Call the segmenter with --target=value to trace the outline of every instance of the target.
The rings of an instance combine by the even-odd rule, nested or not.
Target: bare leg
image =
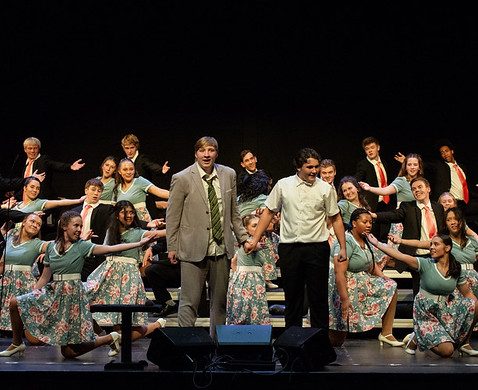
[[[156,321],[157,322],[149,323],[148,325],[144,326],[133,327],[132,332],[132,341],[134,341],[144,337],[151,333],[155,330],[161,328],[161,324],[160,323]]]
[[[104,345],[108,345],[113,342],[113,338],[110,333],[108,335],[96,337],[95,341],[80,343],[82,344],[69,344],[65,346],[61,346],[61,351],[62,355],[66,358],[74,358],[84,354],[100,346]]]
[[[395,317],[397,302],[397,300],[398,296],[396,291],[391,301],[389,306],[384,314],[382,318],[382,330],[381,332],[382,336],[387,336],[392,335],[393,331],[393,322]],[[391,340],[396,340],[393,336],[391,337],[387,337]]]
[[[12,297],[10,301],[9,309],[13,335],[12,340],[13,344],[18,346],[23,342],[22,338],[23,328],[24,325],[21,319],[18,308],[18,303],[15,297]]]

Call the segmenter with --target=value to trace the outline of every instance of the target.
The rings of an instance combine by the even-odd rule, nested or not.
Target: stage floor
[[[16,355],[9,358],[0,358],[1,388],[22,388],[19,384],[28,384],[29,389],[51,388],[52,385],[64,385],[70,387],[81,384],[80,386],[105,384],[111,386],[111,380],[117,385],[146,386],[158,384],[176,386],[180,385],[187,388],[215,388],[253,386],[263,383],[278,389],[293,387],[300,385],[304,388],[312,387],[322,384],[336,387],[340,382],[344,385],[362,384],[374,389],[394,384],[401,385],[424,383],[428,386],[435,385],[440,387],[445,384],[454,386],[474,383],[478,369],[478,357],[460,356],[456,351],[453,358],[447,359],[440,358],[430,352],[419,352],[414,356],[406,354],[403,348],[386,346],[381,347],[377,338],[349,338],[343,347],[336,348],[337,360],[317,371],[305,373],[288,372],[281,369],[281,363],[277,361],[275,370],[265,371],[241,370],[234,372],[217,369],[202,372],[160,370],[155,364],[150,362],[142,371],[125,370],[105,371],[103,366],[114,359],[107,356],[109,347],[101,347],[73,360],[64,360],[57,347],[47,346],[28,346],[23,356]],[[151,340],[147,338],[133,342],[132,353],[132,361],[148,360],[146,356]],[[0,344],[2,351],[9,345],[10,340],[2,337]],[[474,339],[472,344],[478,347],[478,340]],[[118,354],[116,361],[121,361]]]

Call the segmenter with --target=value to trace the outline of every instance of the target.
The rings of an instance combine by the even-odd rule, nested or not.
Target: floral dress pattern
[[[141,248],[135,248],[125,251],[119,252],[114,255],[109,257],[89,275],[85,284],[91,304],[138,304],[143,305],[146,301],[146,294],[143,281],[139,270],[139,266],[142,260],[142,253]],[[93,317],[100,326],[112,326],[117,324],[121,324],[121,313],[109,312],[94,312]],[[122,233],[121,238],[122,243],[128,243],[137,242],[141,240],[146,230],[138,228],[131,228]],[[138,312],[133,314],[132,322],[133,326],[140,326],[148,324],[148,313]]]
[[[462,272],[469,284],[475,296],[478,296],[478,272],[472,267],[476,260],[476,256],[478,252],[478,241],[473,237],[469,237],[466,244],[462,249],[459,244],[454,241],[451,252],[454,256],[457,261],[462,265]]]
[[[270,324],[269,311],[266,293],[266,289],[264,277],[262,269],[264,252],[268,249],[264,249],[248,254],[245,253],[242,247],[237,250],[237,269],[230,277],[227,295],[226,324],[241,324],[264,325]]]
[[[348,318],[344,320],[342,316],[341,303],[335,280],[335,274],[333,262],[333,255],[338,253],[339,247],[336,241],[331,252],[331,262],[329,274],[329,325],[330,329],[341,331],[345,331],[353,333],[366,331],[371,329],[380,323],[382,317],[388,308],[397,289],[397,283],[391,279],[372,275],[370,271],[373,265],[372,253],[368,247],[361,248],[351,233],[346,232],[346,246],[347,256],[349,260],[348,269],[346,272],[347,291],[351,304],[352,311]]]
[[[36,281],[31,268],[37,258],[41,253],[41,249],[45,242],[37,238],[27,241],[17,245],[13,244],[13,235],[8,235],[5,253],[5,265],[12,265],[29,266],[31,270],[10,270],[6,269],[1,280],[2,296],[0,319],[0,330],[12,330],[9,311],[9,305],[11,298],[28,293],[32,291]]]
[[[79,280],[52,281],[40,289],[36,289],[29,293],[17,297],[19,311],[26,330],[41,341],[48,344],[62,346],[95,340],[91,313],[89,309],[89,302],[82,282]],[[79,240],[71,245],[66,252],[60,255],[56,250],[54,241],[48,244],[44,261],[44,266],[50,266],[53,275],[76,273],[80,274],[84,262],[84,258],[91,255],[95,244],[88,241]]]
[[[422,351],[430,349],[444,342],[451,342],[458,346],[465,340],[474,318],[475,305],[473,300],[456,293],[455,289],[457,285],[467,283],[463,271],[458,279],[443,276],[436,267],[435,261],[431,258],[417,258],[419,265],[418,271],[420,275],[420,290],[414,299],[413,312],[414,331],[417,339],[418,348]]]

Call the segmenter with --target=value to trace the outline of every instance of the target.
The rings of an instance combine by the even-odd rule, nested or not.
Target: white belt
[[[5,270],[8,271],[30,271],[32,270],[32,266],[24,265],[8,264],[5,266]]]
[[[116,257],[114,256],[110,256],[106,258],[108,259],[106,260],[110,261],[124,263],[128,264],[132,264],[136,265],[138,264],[136,259],[129,257],[124,257],[120,256]]]
[[[462,263],[461,266],[462,269],[467,270],[474,270],[474,265],[470,263]]]
[[[419,292],[420,293],[424,295],[426,297],[435,301],[436,302],[444,301],[445,300],[449,300],[449,298],[453,298],[453,294],[442,295],[438,295],[430,293],[429,292],[422,289],[420,289]]]
[[[140,203],[135,203],[133,206],[136,208],[146,208],[146,202],[138,202]]]
[[[79,273],[74,273],[70,274],[53,274],[53,281],[60,281],[77,280],[81,280],[81,274]]]
[[[258,266],[237,266],[237,272],[262,272],[262,268]]]

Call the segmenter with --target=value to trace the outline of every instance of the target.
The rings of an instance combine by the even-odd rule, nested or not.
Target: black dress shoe
[[[173,305],[164,304],[163,309],[157,314],[159,318],[160,317],[166,317],[171,314],[177,313],[178,311],[178,305],[177,303]]]
[[[269,307],[269,311],[271,315],[284,315],[285,313],[285,305],[278,304],[274,304]]]
[[[144,304],[146,306],[154,306],[155,304],[156,303],[152,300],[148,299],[147,298]]]

